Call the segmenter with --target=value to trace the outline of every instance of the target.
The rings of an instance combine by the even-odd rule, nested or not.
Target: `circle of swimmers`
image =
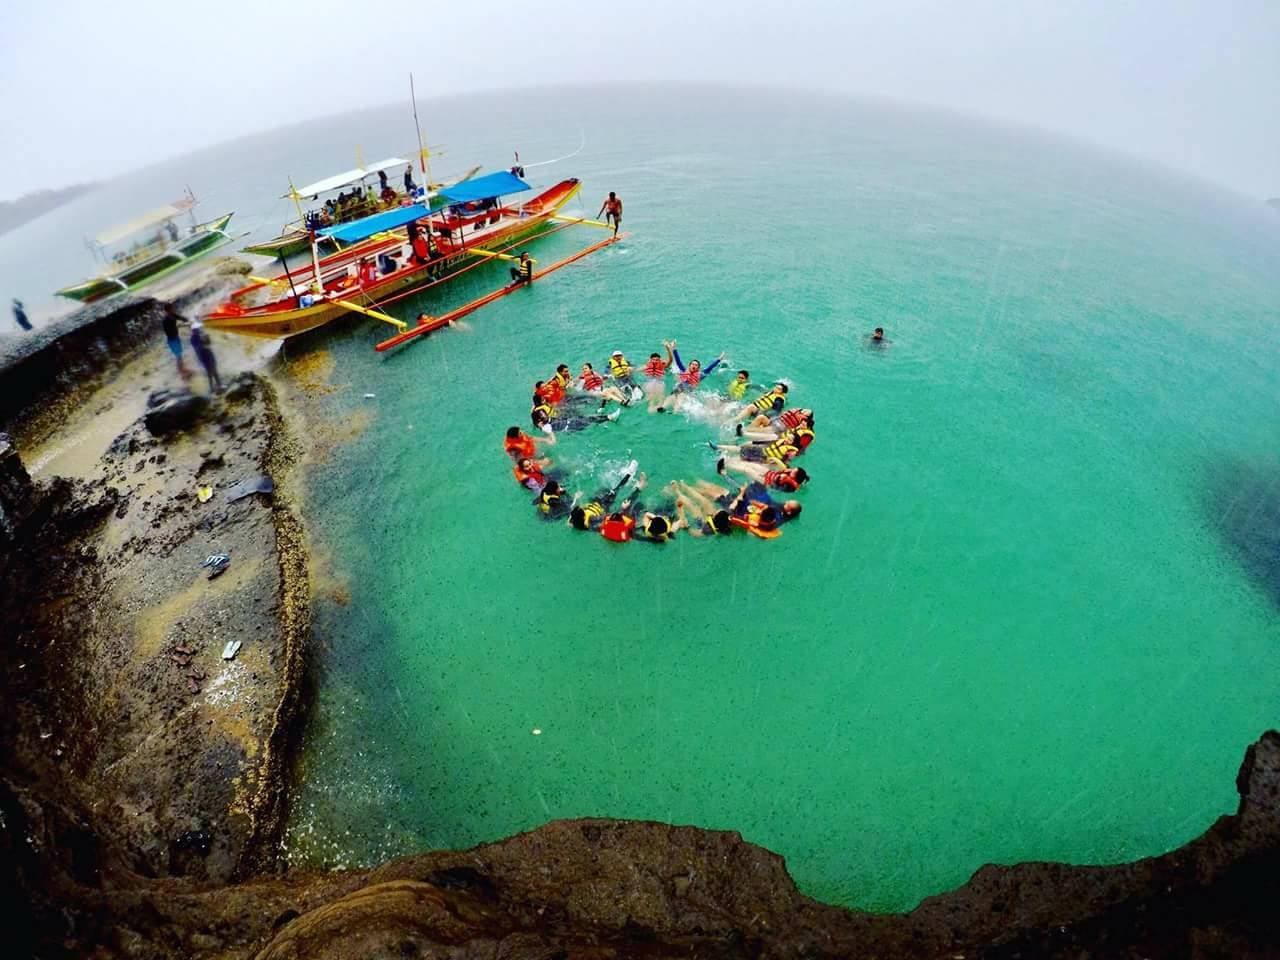
[[[563,520],[576,531],[598,531],[606,540],[666,542],[683,529],[693,536],[729,535],[741,530],[767,540],[781,535],[781,527],[802,513],[797,500],[776,501],[777,493],[795,493],[810,480],[806,471],[791,462],[803,454],[815,437],[813,410],[787,407],[789,386],[779,381],[766,388],[752,386],[749,371],[740,369],[720,394],[700,389],[703,379],[723,362],[723,354],[704,367],[697,359],[683,363],[675,341],[664,342],[665,356],[654,351],[638,372],[620,350],[609,356],[607,376],[584,362],[577,377],[562,363],[549,379],[535,383],[530,414],[533,434],[512,425],[505,434],[504,449],[512,459],[515,482],[535,494],[534,507],[545,520]],[[618,418],[621,407],[647,403],[650,414],[676,410],[696,392],[702,409],[725,425],[734,424],[735,444],[708,444],[720,453],[716,471],[723,477],[736,476],[744,481],[736,491],[704,480],[668,483],[662,498],[647,504],[640,499],[647,480],[633,459],[616,485],[585,498],[579,491],[570,497],[549,456],[539,456],[539,447],[555,445],[557,432],[574,432]],[[622,490],[634,479],[633,489],[617,503]],[[667,377],[675,373],[674,389],[667,391]],[[610,403],[619,407],[605,414]]]

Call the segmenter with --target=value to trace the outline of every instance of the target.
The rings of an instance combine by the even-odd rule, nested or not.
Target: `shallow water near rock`
[[[1243,563],[1217,513],[1232,463],[1265,477],[1277,470],[1278,224],[1238,199],[1069,144],[932,114],[830,100],[691,91],[564,96],[536,117],[509,98],[435,103],[426,120],[430,139],[449,143],[453,165],[503,163],[514,144],[528,163],[570,151],[586,127],[586,149],[570,162],[528,170],[537,186],[580,175],[588,215],[611,188],[625,198],[627,239],[395,355],[373,353],[385,329],[362,321],[327,335],[336,390],[315,400],[331,417],[370,423],[313,470],[309,525],[348,582],[349,602],[317,608],[318,699],[306,740],[288,845],[293,865],[353,865],[424,847],[464,847],[563,817],[606,814],[731,829],[784,855],[802,890],[825,900],[872,909],[900,909],[961,882],[982,863],[1042,859],[1110,863],[1164,851],[1196,835],[1236,804],[1231,785],[1242,747],[1279,718],[1280,622],[1257,564]],[[803,516],[772,543],[744,537],[620,548],[536,519],[500,450],[503,429],[527,422],[529,387],[561,362],[603,365],[614,348],[639,361],[669,336],[704,363],[721,351],[760,382],[783,376],[818,419]],[[714,478],[714,423],[635,409],[566,441],[553,453],[585,492],[612,481],[633,456],[658,488],[670,479]],[[331,172],[322,153],[358,136],[370,158],[412,141],[405,110],[255,140],[255,162],[301,178]],[[505,281],[496,263],[392,313],[442,312]],[[236,166],[225,149],[188,159],[225,195]],[[530,246],[544,265],[596,238],[575,228]],[[862,335],[884,325],[892,346],[868,350]],[[250,182],[271,197],[278,184],[256,167]],[[274,226],[265,208],[248,222]]]

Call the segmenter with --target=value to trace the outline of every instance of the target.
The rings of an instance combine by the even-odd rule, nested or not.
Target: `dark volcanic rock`
[[[145,426],[153,436],[162,436],[172,433],[191,429],[202,420],[208,409],[210,401],[206,396],[194,394],[186,390],[170,391],[164,390],[153,393],[148,401],[148,409],[144,417]]]

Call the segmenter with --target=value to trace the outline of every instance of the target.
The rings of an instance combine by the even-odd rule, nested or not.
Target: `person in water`
[[[780,413],[785,406],[788,389],[786,384],[778,381],[766,392],[752,401],[743,405],[735,414],[734,419],[745,420],[751,416],[757,416],[761,414]]]
[[[610,385],[606,386],[603,377],[595,371],[590,363],[584,363],[578,379],[582,386],[583,390],[589,394],[598,394],[601,398],[600,409],[603,409],[607,401],[613,401],[621,405],[630,405],[630,394],[625,394],[617,387]]]
[[[549,479],[535,498],[533,504],[540,517],[545,520],[558,520],[569,512],[570,506],[565,497],[564,492],[558,481]]]
[[[663,346],[666,351],[666,360],[657,352],[651,353],[643,370],[645,381],[643,389],[648,403],[648,413],[655,413],[661,409],[665,399],[665,384],[666,374],[673,362],[672,352],[676,341],[664,341]]]
[[[783,417],[779,417],[776,421],[769,422],[766,428],[757,427],[754,422],[749,429],[744,429],[742,424],[738,424],[737,435],[748,438],[757,445],[785,439],[799,447],[801,453],[805,452],[816,436],[812,411],[804,411],[802,416],[785,418],[787,423],[794,423],[794,426],[784,427]]]
[[[629,481],[637,466],[636,461],[632,460],[620,481],[613,488],[602,490],[584,504],[579,504],[581,493],[575,495],[569,514],[568,522],[571,527],[580,531],[587,531],[599,527],[611,511],[613,503],[621,489]],[[626,514],[633,500],[646,485],[646,477],[642,472],[637,479],[636,487],[631,494],[621,505],[618,512]]]
[[[610,376],[619,386],[627,388],[634,388],[635,384],[632,378],[632,368],[621,350],[615,350],[611,355],[608,362],[609,366]]]
[[[554,445],[556,441],[554,435],[536,437],[526,434],[517,426],[510,426],[506,432],[504,440],[504,451],[515,460],[526,458],[534,458],[536,454],[536,444]]]
[[[513,474],[518,484],[534,492],[541,492],[548,480],[545,473],[545,468],[549,467],[552,462],[549,458],[537,459],[529,457],[521,457],[513,467]]]
[[[772,468],[764,464],[746,461],[735,457],[731,465],[728,457],[719,459],[716,470],[723,476],[730,471],[736,472],[762,484],[767,488],[787,492],[795,492],[811,478],[802,467],[792,468]]]
[[[813,410],[806,408],[793,408],[782,411],[772,418],[764,414],[757,416],[748,425],[738,424],[736,430],[738,436],[745,436],[754,439],[773,439],[783,431],[805,426],[813,430],[814,422]]]
[[[717,449],[725,453],[726,466],[736,470],[740,463],[770,464],[779,469],[786,469],[790,461],[804,452],[792,433],[788,432],[775,440],[754,442],[741,446],[726,444],[716,445],[711,443],[712,449]]]
[[[734,498],[727,496],[729,491],[701,481],[710,491],[695,488],[681,481],[673,481],[667,489],[677,497],[676,504],[677,516],[692,536],[699,537],[703,536],[728,535],[737,528],[731,521],[730,507]],[[696,514],[695,520],[690,522],[686,510],[691,506]]]
[[[867,338],[868,346],[887,346],[893,342],[884,335],[883,327],[876,327],[872,333]]]
[[[597,215],[597,220],[603,213],[606,224],[612,224],[614,237],[616,236],[620,227],[623,210],[623,204],[614,191],[610,191]]]
[[[677,370],[677,383],[669,399],[669,405],[672,410],[678,409],[684,395],[688,394],[696,390],[701,381],[702,377],[714,371],[724,359],[723,352],[704,369],[698,359],[692,359],[686,367],[673,343],[672,354]]]
[[[726,388],[726,394],[729,400],[741,403],[750,385],[750,372],[744,369],[738,371],[734,379]]]
[[[558,415],[554,407],[544,402],[537,405],[531,411],[531,422],[534,427],[549,435],[555,432],[578,432],[593,424],[617,420],[621,410],[615,410],[607,415]]]
[[[510,272],[513,284],[528,284],[533,282],[534,276],[534,264],[527,250],[520,253],[517,265],[510,268]]]

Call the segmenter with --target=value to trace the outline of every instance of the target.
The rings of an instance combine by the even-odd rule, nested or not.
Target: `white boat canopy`
[[[99,245],[107,246],[148,228],[174,219],[191,209],[193,204],[190,200],[184,199],[168,205],[151,210],[127,222],[109,229],[97,235],[96,240]]]
[[[410,161],[396,157],[391,157],[363,167],[359,167],[306,185],[295,188],[293,192],[283,195],[284,199],[311,197],[343,188],[384,170],[409,165]]]

